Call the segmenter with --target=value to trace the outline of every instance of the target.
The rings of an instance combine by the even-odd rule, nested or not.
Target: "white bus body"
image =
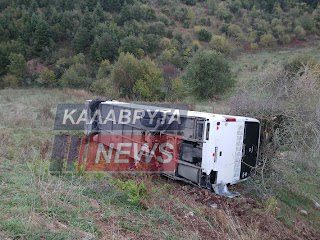
[[[174,174],[165,174],[172,179],[182,180],[204,187],[212,188],[218,194],[230,197],[238,195],[228,191],[227,185],[237,183],[248,178],[253,170],[256,166],[258,153],[260,133],[260,122],[256,119],[247,117],[223,115],[203,112],[191,111],[182,111],[180,116],[184,122],[183,133],[181,137],[183,141],[180,148],[180,157],[177,168]],[[88,117],[96,109],[100,110],[102,114],[108,109],[112,108],[118,111],[122,109],[127,109],[143,111],[158,111],[168,113],[168,108],[157,107],[113,101],[98,102],[87,100]],[[112,126],[107,129],[98,125],[97,123],[93,130],[92,123],[86,124],[86,130],[89,135],[92,130],[105,131],[112,131]],[[142,119],[134,128],[144,131],[149,131],[141,125]],[[160,134],[171,134],[166,130],[162,130]],[[169,110],[174,113],[174,108]],[[155,132],[153,128],[148,130]]]

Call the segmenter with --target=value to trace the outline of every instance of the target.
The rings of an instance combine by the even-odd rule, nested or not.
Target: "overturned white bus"
[[[256,166],[259,147],[260,127],[260,122],[256,119],[247,117],[223,115],[203,112],[181,110],[114,101],[107,101],[89,100],[86,102],[87,116],[86,131],[87,135],[99,135],[109,133],[125,134],[130,136],[130,133],[137,132],[143,136],[150,134],[166,136],[170,137],[174,136],[180,139],[178,147],[179,151],[176,169],[171,173],[162,173],[168,177],[177,180],[182,180],[196,185],[214,190],[217,194],[229,197],[233,197],[239,194],[228,192],[227,185],[237,183],[248,178]]]

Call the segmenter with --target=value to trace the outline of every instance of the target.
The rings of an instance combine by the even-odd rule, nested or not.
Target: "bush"
[[[301,74],[303,71],[305,66],[308,66],[312,68],[313,66],[317,65],[317,61],[313,58],[311,56],[305,55],[299,55],[290,60],[283,65],[284,70],[290,75],[295,75],[299,73]]]
[[[276,44],[276,40],[273,36],[272,34],[268,33],[269,34],[265,34],[260,37],[260,44],[265,47],[274,47]]]
[[[221,94],[229,88],[234,85],[234,79],[232,74],[228,63],[225,58],[221,55],[213,51],[208,51],[204,52],[197,52],[190,62],[187,68],[184,78],[192,94],[196,97],[200,99],[208,99],[213,98],[217,94]]]
[[[118,54],[118,49],[120,45],[120,36],[119,29],[114,25],[111,24],[106,26],[104,25],[100,25],[102,33],[96,36],[90,50],[91,51],[91,55],[94,60],[98,62],[100,62],[104,59],[108,59],[112,61],[117,58]]]
[[[139,21],[144,20],[146,21],[155,20],[156,18],[155,10],[149,6],[145,4],[142,4],[137,2],[133,5],[125,5],[121,10],[119,16],[118,23],[121,25],[123,25],[126,21],[135,20]]]
[[[144,46],[144,43],[142,38],[134,36],[130,35],[132,36],[125,37],[125,38],[121,40],[121,45],[118,51],[121,52],[127,52],[131,53],[135,56],[138,57],[142,57],[144,54],[143,50]]]
[[[229,10],[230,8],[231,12],[235,13],[239,12],[240,8],[241,10],[242,4],[240,0],[231,0],[233,1],[228,1],[229,5]]]
[[[149,53],[153,53],[157,51],[160,43],[160,37],[158,35],[152,34],[147,34],[143,36],[144,46],[144,48],[145,52]]]
[[[205,29],[201,29],[198,33],[198,39],[201,41],[209,42],[211,40],[212,36],[212,34],[208,31]]]
[[[109,78],[100,78],[102,79],[98,79],[93,82],[90,87],[90,91],[92,91],[93,92],[109,99],[115,99],[119,97],[119,94],[117,89],[115,85],[111,79]]]
[[[73,65],[72,65],[65,71],[60,80],[60,85],[63,87],[83,88],[88,88],[90,85],[91,80],[90,79],[88,75],[88,71],[85,64],[77,63]]]
[[[190,21],[194,18],[194,13],[189,10],[188,8],[182,7],[180,8],[174,8],[174,10],[172,14],[172,15],[176,20],[181,22]]]
[[[176,78],[171,80],[171,92],[170,90],[167,98],[172,101],[179,101],[181,102],[187,95],[186,87],[185,86],[183,82],[180,78]]]
[[[9,59],[10,63],[8,66],[9,72],[13,75],[17,77],[18,79],[23,80],[21,79],[27,75],[27,64],[25,59],[23,55],[21,54],[12,53],[9,55]]]
[[[209,14],[214,15],[217,9],[217,5],[216,0],[207,0],[207,5],[209,13]]]
[[[250,49],[253,51],[255,51],[259,49],[259,47],[257,43],[251,43],[250,45]]]
[[[11,87],[11,88],[15,88],[17,87],[21,84],[17,77],[13,75],[9,74],[6,75],[1,79],[0,84],[0,88]]]
[[[139,99],[144,100],[160,100],[164,97],[162,88],[163,86],[163,79],[160,71],[153,62],[149,59],[145,59],[139,60],[129,53],[121,53],[117,62],[115,63],[111,74],[111,78],[118,91],[119,91],[120,97],[126,97]]]
[[[56,77],[53,71],[49,69],[46,68],[41,72],[38,80],[37,80],[40,84],[41,85],[45,87],[53,87],[57,85]]]
[[[166,27],[164,23],[162,22],[153,22],[155,23],[151,23],[147,28],[147,33],[154,34],[162,36],[162,37],[166,35]]]
[[[232,37],[239,41],[243,40],[244,37],[243,32],[240,26],[235,24],[230,24],[228,28],[227,33],[230,37]]]
[[[102,60],[99,67],[96,77],[98,79],[105,78],[109,76],[110,75],[112,66],[110,64],[109,60]]]
[[[277,39],[278,37],[279,41],[285,33],[285,28],[282,24],[279,24],[275,25],[272,29],[273,32]]]
[[[254,23],[253,24],[254,28],[258,33],[259,36],[267,33],[270,29],[270,25],[267,21],[260,17],[258,17],[254,19]]]
[[[217,16],[222,20],[223,20],[227,23],[231,22],[231,21],[233,17],[233,16],[229,10],[227,9],[225,5],[221,4],[220,4],[217,10]]]
[[[210,42],[210,48],[217,51],[218,52],[228,55],[232,50],[232,49],[231,45],[226,37],[222,36],[214,35],[216,36],[213,36]]]
[[[295,36],[300,40],[305,40],[306,34],[306,33],[303,27],[302,27],[298,25],[294,30]]]
[[[114,180],[114,184],[119,187],[122,191],[124,191],[127,197],[127,201],[133,205],[137,206],[141,206],[143,199],[144,201],[147,197],[148,199],[148,192],[145,184],[142,182],[139,183],[132,180],[123,181],[119,179],[115,179],[117,180]]]
[[[187,5],[193,6],[196,5],[196,0],[181,0],[181,2]]]
[[[299,18],[299,20],[300,24],[303,29],[309,32],[313,32],[315,28],[315,24],[314,20],[311,15],[305,14],[303,15]]]

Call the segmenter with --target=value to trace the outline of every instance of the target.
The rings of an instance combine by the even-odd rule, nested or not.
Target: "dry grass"
[[[128,201],[128,192],[113,184],[114,179],[108,175],[98,174],[85,174],[81,176],[74,174],[58,176],[49,174],[49,163],[51,143],[54,133],[52,129],[54,109],[57,104],[63,102],[82,102],[86,99],[93,97],[84,91],[68,90],[6,90],[0,92],[0,105],[3,118],[0,131],[0,239],[10,238],[31,239],[39,238],[56,239],[184,239],[271,239],[282,239],[288,236],[294,238],[293,232],[276,219],[273,213],[253,199],[245,196],[232,200],[228,200],[218,197],[206,190],[201,190],[184,184],[173,182],[164,178],[146,176],[133,178],[136,183],[142,183],[146,186],[147,192],[141,199],[140,203],[136,205]],[[209,207],[213,204],[217,204],[217,208]],[[125,182],[128,178],[120,178]],[[28,93],[29,97],[24,97]]]

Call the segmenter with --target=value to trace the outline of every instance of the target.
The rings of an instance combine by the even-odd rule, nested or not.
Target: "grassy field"
[[[75,171],[71,173],[58,176],[50,174],[49,167],[52,140],[54,135],[53,126],[55,109],[58,103],[82,102],[86,99],[95,97],[85,91],[79,90],[64,90],[24,89],[18,90],[6,89],[0,91],[0,239],[181,239],[306,239],[320,239],[320,211],[314,202],[320,202],[320,169],[314,171],[279,160],[275,174],[286,180],[279,182],[270,181],[266,183],[273,195],[261,194],[259,179],[253,179],[235,187],[242,193],[241,197],[231,200],[218,197],[206,190],[200,190],[192,186],[175,182],[156,176],[112,176],[104,174],[92,174]],[[249,55],[242,55],[234,61],[234,71],[239,75],[239,84],[254,78],[255,73],[263,69],[266,63],[279,63],[298,53],[308,53],[319,58],[319,51],[315,48],[282,51],[280,55],[273,52],[265,52]],[[199,103],[195,105],[196,109],[211,111],[227,111],[225,101],[210,103]]]
[[[286,226],[283,222],[288,221],[287,215],[296,207],[301,206],[308,211],[311,204],[306,205],[303,199],[293,200],[284,195],[278,197],[288,204],[289,211],[285,208],[278,211],[271,200],[266,204],[253,197],[249,190],[252,183],[237,186],[244,196],[233,200],[222,199],[207,191],[161,178],[157,177],[135,177],[129,182],[126,177],[116,178],[101,174],[81,174],[76,171],[72,174],[57,176],[52,175],[48,172],[51,142],[54,133],[52,130],[55,105],[60,102],[82,101],[90,96],[85,91],[67,90],[52,90],[30,89],[28,90],[1,90],[0,95],[1,118],[0,173],[0,239],[20,238],[25,239],[143,239],[206,239],[213,237],[231,239],[248,239],[293,236],[314,236],[314,232],[303,233],[304,228],[290,224]],[[307,224],[302,216],[297,212],[300,222]],[[139,194],[137,188],[145,188],[144,194]],[[317,185],[309,185],[314,187],[317,191]],[[211,206],[217,203],[217,208]]]

